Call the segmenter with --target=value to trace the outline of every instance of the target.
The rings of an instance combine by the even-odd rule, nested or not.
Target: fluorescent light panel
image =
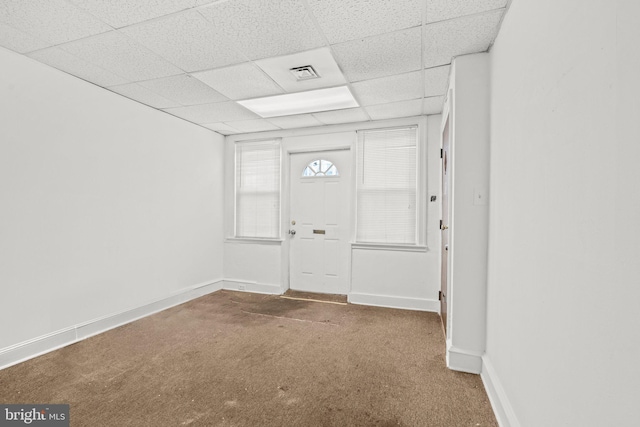
[[[352,108],[359,106],[352,94],[347,86],[341,86],[339,87],[329,88],[253,99],[237,101],[238,103],[264,118],[284,116]]]

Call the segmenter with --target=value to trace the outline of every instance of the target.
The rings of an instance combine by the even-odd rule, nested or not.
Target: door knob
[[[445,230],[449,228],[449,227],[443,224],[441,228],[443,230]]]
[[[292,236],[294,236],[296,233],[296,231],[294,230],[289,230],[289,234]]]

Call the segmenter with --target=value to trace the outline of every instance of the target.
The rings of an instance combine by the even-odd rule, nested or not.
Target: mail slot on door
[[[318,230],[314,229],[313,232],[313,234],[324,234],[326,233],[325,230]]]

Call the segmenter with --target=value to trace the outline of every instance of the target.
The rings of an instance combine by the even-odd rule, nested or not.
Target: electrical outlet
[[[242,291],[246,290],[246,286],[244,284],[240,284],[239,286],[239,290]]]

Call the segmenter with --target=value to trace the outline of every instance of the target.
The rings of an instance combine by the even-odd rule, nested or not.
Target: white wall
[[[0,83],[0,263],[1,311],[0,352],[10,346],[115,313],[126,311],[199,285],[214,282],[222,278],[223,139],[220,135],[137,103],[4,49],[0,49],[1,76]]]
[[[640,79],[640,4],[637,0],[595,1],[515,0],[512,4],[492,51],[492,115],[490,244],[488,290],[487,346],[483,375],[504,426],[636,426],[640,417],[638,402],[640,378],[640,261]]]
[[[423,184],[420,231],[423,238],[420,252],[356,248],[351,251],[351,268],[349,301],[359,303],[425,310],[438,311],[439,307],[437,300],[440,276],[439,263],[439,239],[438,224],[440,212],[439,144],[438,131],[440,116],[432,116],[427,119],[419,118],[364,123],[285,131],[278,131],[228,137],[226,143],[226,207],[225,280],[226,288],[272,293],[282,293],[289,288],[289,248],[286,232],[288,228],[288,162],[283,160],[283,201],[281,241],[274,244],[239,242],[231,238],[233,234],[233,195],[234,145],[236,141],[277,137],[282,138],[283,152],[313,149],[351,147],[354,153],[357,129],[395,126],[420,123],[427,149],[422,151],[423,160],[428,161],[428,172],[421,177]],[[427,196],[432,194],[438,196],[437,202],[427,203]]]

